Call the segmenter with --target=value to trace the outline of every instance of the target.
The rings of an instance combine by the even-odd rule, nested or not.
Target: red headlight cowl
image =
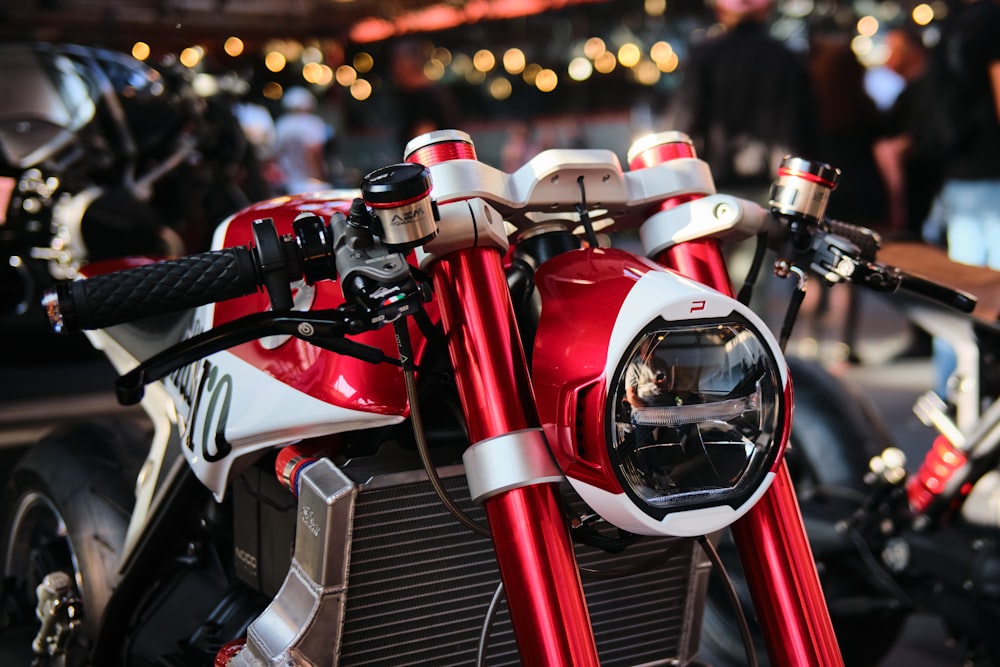
[[[729,297],[620,250],[587,249],[558,256],[541,267],[535,277],[543,305],[533,357],[533,380],[542,424],[557,462],[583,499],[609,522],[639,534],[697,535],[723,528],[748,510],[768,486],[787,437],[790,385],[777,343],[762,322],[750,310]]]

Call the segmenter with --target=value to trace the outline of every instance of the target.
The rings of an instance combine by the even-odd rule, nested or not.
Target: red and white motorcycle
[[[122,374],[116,387],[123,403],[141,402],[155,427],[150,439],[102,424],[63,428],[32,448],[14,471],[5,496],[3,617],[8,634],[23,626],[38,664],[274,665],[441,664],[695,664],[715,536],[730,527],[772,665],[838,665],[841,657],[783,453],[792,424],[792,389],[781,346],[759,317],[735,297],[720,244],[765,233],[812,259],[812,269],[892,290],[899,273],[859,258],[864,229],[851,241],[820,224],[835,176],[826,166],[786,159],[769,210],[715,191],[710,172],[682,134],[654,134],[631,147],[627,171],[610,150],[550,150],[509,174],[479,162],[468,134],[442,130],[413,139],[402,162],[370,173],[359,192],[327,192],[261,201],[221,224],[210,252],[168,261],[116,261],[86,268],[87,279],[58,285],[45,299],[51,322],[60,331],[84,330]],[[596,231],[638,228],[647,258],[598,244]],[[741,623],[750,663],[755,660],[745,623]]]

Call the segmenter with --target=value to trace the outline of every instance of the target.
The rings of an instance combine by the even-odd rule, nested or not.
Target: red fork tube
[[[569,533],[559,507],[556,484],[546,483],[517,488],[491,497],[484,502],[517,641],[524,664],[577,666],[598,665],[597,651]],[[498,249],[474,248],[451,253],[437,261],[430,267],[466,418],[472,443],[539,425],[524,357]]]
[[[836,666],[843,663],[786,462],[782,460],[777,468],[775,480],[759,502],[731,528],[772,664],[777,667]],[[660,253],[654,260],[731,297],[735,293],[719,243],[714,238],[678,244]],[[679,134],[677,140],[650,146],[629,160],[632,169],[649,166],[680,157],[694,157],[694,148]],[[665,201],[662,208],[668,208],[687,201],[690,197]]]
[[[764,635],[772,665],[792,667],[844,665],[815,567],[811,549],[804,530],[800,511],[786,463],[783,461],[771,486],[760,501],[742,518],[731,527],[732,532]]]

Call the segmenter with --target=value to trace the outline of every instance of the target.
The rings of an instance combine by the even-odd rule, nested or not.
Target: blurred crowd
[[[943,246],[959,261],[1000,268],[1000,94],[1000,4],[997,0],[958,0],[936,42],[911,20],[890,28],[885,37],[885,65],[873,71],[858,61],[847,33],[814,31],[805,50],[794,51],[770,32],[774,0],[708,0],[718,23],[706,38],[691,43],[678,75],[680,85],[664,100],[652,104],[650,129],[682,130],[694,139],[698,155],[710,163],[718,189],[763,201],[782,156],[793,154],[832,164],[843,172],[828,212],[833,217],[874,228],[888,238],[921,239]],[[273,122],[265,110],[242,104],[239,114],[269,171],[269,180],[279,193],[353,184],[354,176],[340,158],[337,113],[318,113],[316,97],[302,87],[287,90]],[[419,40],[405,39],[394,45],[391,52],[392,129],[387,131],[398,155],[408,139],[430,129],[473,126],[477,119],[464,116],[447,86],[428,80],[422,69],[426,59]],[[504,138],[496,153],[497,166],[511,171],[545,147],[586,145],[576,119],[567,119],[565,132],[542,131],[534,118],[520,118],[504,123]]]
[[[685,64],[683,83],[667,109],[666,126],[691,135],[701,156],[711,164],[718,189],[763,202],[782,155],[793,154],[831,164],[843,172],[827,211],[830,217],[873,228],[886,239],[920,241],[944,247],[953,260],[1000,269],[1000,131],[1000,5],[994,0],[968,0],[955,5],[937,44],[924,41],[931,35],[912,23],[893,27],[886,36],[887,56],[884,69],[894,73],[899,86],[887,90],[857,58],[846,35],[815,33],[805,54],[793,52],[768,32],[773,0],[713,0],[721,32],[693,46]],[[852,338],[854,305],[848,290],[823,290],[813,309],[814,330],[835,327],[849,354]],[[935,340],[940,377],[948,377],[949,353]],[[831,291],[848,301],[831,308]]]

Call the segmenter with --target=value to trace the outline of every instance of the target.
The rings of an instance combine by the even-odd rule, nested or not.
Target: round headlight
[[[786,439],[790,419],[788,377],[777,342],[757,316],[736,300],[623,252],[603,250],[566,254],[544,265],[537,276],[543,310],[532,362],[540,415],[555,457],[581,497],[606,520],[626,530],[642,534],[701,535],[724,527],[746,512],[768,487]]]
[[[651,516],[661,517],[674,505],[715,504],[738,493],[768,468],[770,448],[780,425],[781,380],[772,356],[750,323],[735,313],[724,321],[687,324],[652,323],[635,341],[617,369],[609,387],[606,418],[609,455],[622,486]]]

